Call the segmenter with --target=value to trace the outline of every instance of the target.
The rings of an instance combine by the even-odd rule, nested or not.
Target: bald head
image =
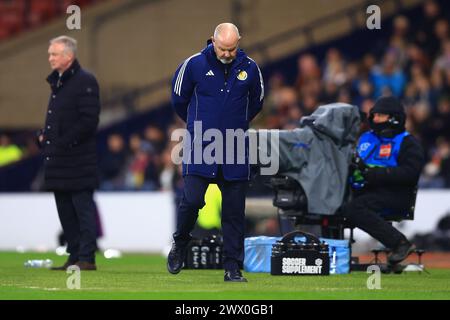
[[[240,36],[238,28],[234,24],[230,23],[220,23],[215,29],[212,39],[214,50],[218,59],[224,64],[228,64],[232,62],[236,58]]]
[[[230,23],[221,23],[215,28],[214,35],[215,40],[219,38],[223,41],[238,41],[240,38],[239,30],[238,29],[234,24]]]

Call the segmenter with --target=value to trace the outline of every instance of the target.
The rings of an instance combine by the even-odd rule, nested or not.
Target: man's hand
[[[45,138],[43,132],[42,128],[41,130],[38,130],[35,135],[35,142],[39,148],[42,148],[43,146],[43,142]]]
[[[371,166],[366,165],[363,160],[358,154],[354,154],[351,165],[350,164],[351,174],[354,176],[358,177],[358,176],[364,180],[365,184],[366,185],[370,183],[371,185],[376,179],[377,173],[381,170],[386,170],[383,168]],[[389,171],[389,168],[386,168],[387,171]]]
[[[352,160],[350,166],[350,175],[349,182],[353,189],[362,189],[366,187],[368,182],[367,175],[370,169],[364,162],[362,158],[359,156],[357,152],[356,151],[353,155]]]
[[[362,158],[356,153],[353,156],[352,161],[350,165],[352,172],[358,170],[363,174],[367,171],[369,167],[365,164]]]

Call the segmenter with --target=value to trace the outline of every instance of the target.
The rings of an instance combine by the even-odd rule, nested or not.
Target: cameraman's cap
[[[388,115],[399,114],[403,114],[405,113],[403,107],[401,103],[396,97],[390,96],[388,97],[382,97],[378,99],[375,103],[373,107],[370,111],[371,114],[375,113],[390,114]]]

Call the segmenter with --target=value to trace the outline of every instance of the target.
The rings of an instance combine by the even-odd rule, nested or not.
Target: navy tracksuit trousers
[[[220,169],[217,178],[207,178],[195,175],[186,175],[184,178],[184,186],[183,195],[178,210],[177,224],[176,231],[173,235],[174,241],[178,244],[186,244],[191,238],[190,233],[194,227],[198,216],[198,212],[205,204],[204,199],[205,193],[210,183],[216,183],[221,191],[222,195],[222,220],[224,269],[229,270],[238,269],[243,262],[244,258],[245,215],[245,197],[248,181],[225,181]]]

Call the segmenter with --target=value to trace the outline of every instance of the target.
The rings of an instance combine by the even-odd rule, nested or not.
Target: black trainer
[[[227,282],[247,282],[247,279],[243,277],[241,271],[238,269],[234,270],[225,270],[224,281]]]
[[[173,241],[172,247],[168,255],[167,262],[167,268],[170,273],[174,274],[178,274],[183,266],[185,261],[187,245],[183,245],[177,244]]]
[[[393,248],[391,253],[388,259],[388,263],[392,265],[398,264],[399,263],[408,257],[410,253],[411,253],[415,250],[415,246],[407,240],[404,240],[400,242],[400,244],[395,248]]]

